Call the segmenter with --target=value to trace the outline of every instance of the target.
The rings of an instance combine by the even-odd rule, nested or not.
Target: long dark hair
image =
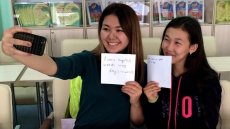
[[[100,37],[100,33],[102,28],[103,22],[106,16],[111,15],[116,15],[122,28],[124,32],[128,38],[129,39],[129,43],[127,47],[125,52],[129,54],[136,54],[136,65],[135,80],[141,83],[144,81],[144,70],[143,53],[143,49],[141,35],[140,26],[138,18],[134,10],[129,6],[125,4],[117,3],[113,3],[109,5],[103,10],[101,17],[100,15],[100,17],[98,27],[98,35],[100,43],[99,44],[92,52],[99,58],[100,58],[101,53],[106,52],[105,47],[104,47]]]
[[[179,17],[172,20],[168,23],[163,33],[162,40],[163,41],[165,35],[168,28],[179,28],[183,30],[185,32],[187,32],[190,45],[197,44],[198,46],[197,50],[193,53],[192,54],[187,56],[184,66],[188,71],[188,74],[190,74],[190,77],[195,81],[197,85],[196,85],[199,92],[199,97],[200,95],[201,101],[200,102],[202,111],[205,118],[205,121],[208,128],[209,126],[209,125],[207,121],[207,117],[208,117],[204,108],[204,100],[205,102],[203,95],[205,94],[204,87],[204,83],[211,79],[218,79],[218,75],[216,71],[211,68],[207,60],[205,52],[203,40],[201,27],[198,21],[195,19],[191,17],[187,16],[182,16],[184,17]],[[160,55],[164,55],[162,48],[160,48]],[[219,107],[215,105],[213,106],[216,106],[216,112],[219,112]]]
[[[179,17],[172,20],[167,25],[163,33],[162,40],[162,42],[164,38],[167,30],[169,29],[167,28],[179,28],[188,33],[188,37],[190,42],[190,45],[197,44],[198,46],[197,50],[193,53],[192,54],[187,56],[184,66],[192,76],[193,74],[196,79],[197,77],[197,80],[202,80],[207,79],[214,78],[218,77],[218,75],[210,66],[207,60],[205,52],[203,40],[201,27],[199,23],[196,19],[193,18],[188,16],[183,16],[185,17]],[[160,55],[164,55],[162,48],[160,48]]]

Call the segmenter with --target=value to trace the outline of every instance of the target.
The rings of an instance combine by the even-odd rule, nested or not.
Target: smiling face
[[[162,42],[162,47],[161,45],[164,55],[171,56],[172,56],[172,64],[182,66],[184,66],[186,59],[189,54],[191,54],[196,51],[197,47],[197,44],[191,45],[189,40],[189,36],[187,32],[184,31],[180,28],[168,28],[165,34],[164,38]]]
[[[102,27],[100,33],[100,38],[104,46],[107,51],[107,52],[112,53],[118,53],[122,51],[128,46],[129,40],[128,38],[121,27],[118,19],[117,16],[113,15],[109,15],[105,17],[103,23],[102,22]]]

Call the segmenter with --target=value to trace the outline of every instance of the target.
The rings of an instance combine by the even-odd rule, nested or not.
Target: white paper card
[[[61,128],[64,129],[73,129],[75,122],[76,119],[67,118],[69,119],[65,118],[67,119],[61,119]]]
[[[147,80],[149,81],[153,81],[158,82],[160,87],[171,88],[171,71],[172,61],[172,57],[170,56],[166,56],[152,55],[148,55],[147,58],[147,70],[148,68],[147,77],[148,75]]]
[[[134,54],[118,54],[106,53],[102,53],[101,56],[101,83],[104,84],[114,84],[123,85],[128,81],[134,81],[135,79],[135,69],[136,55]]]

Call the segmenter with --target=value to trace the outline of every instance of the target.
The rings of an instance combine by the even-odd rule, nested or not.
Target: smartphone
[[[22,32],[19,32],[15,33],[13,37],[17,39],[28,41],[32,43],[32,45],[33,46],[29,47],[18,45],[14,45],[15,48],[24,52],[25,52],[41,56],[43,55],[47,39],[46,38],[42,36],[36,35],[30,33]]]

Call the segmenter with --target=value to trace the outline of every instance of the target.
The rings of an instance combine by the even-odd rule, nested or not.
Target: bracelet
[[[154,100],[149,100],[148,98],[148,102],[151,103],[155,103],[158,99],[159,97],[158,94]]]

